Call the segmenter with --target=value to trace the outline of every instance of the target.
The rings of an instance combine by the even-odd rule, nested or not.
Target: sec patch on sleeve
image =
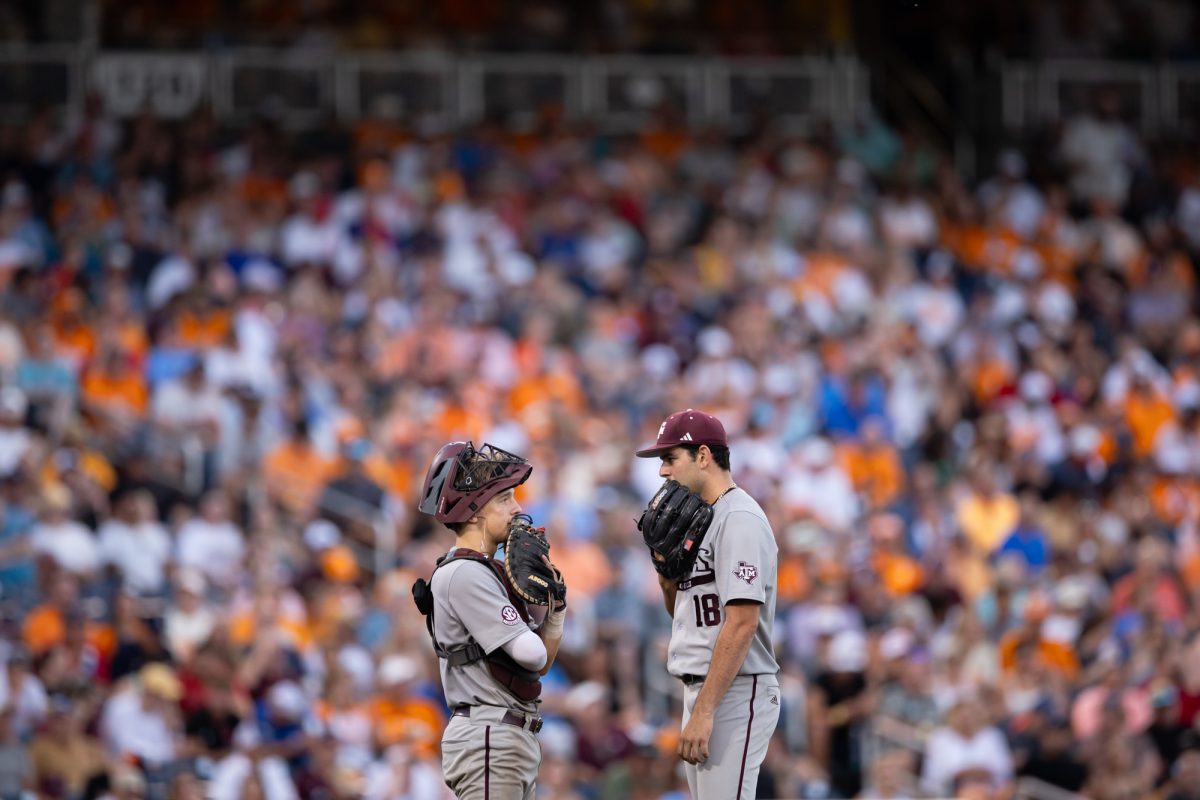
[[[748,564],[744,561],[739,561],[737,567],[733,572],[734,576],[752,585],[758,576],[758,568],[754,565]]]
[[[519,614],[514,607],[510,605],[506,605],[500,610],[501,618],[505,625],[512,626],[517,624],[520,620]]]

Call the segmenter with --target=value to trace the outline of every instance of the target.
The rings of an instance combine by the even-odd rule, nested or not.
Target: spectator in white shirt
[[[187,663],[198,648],[207,641],[216,624],[216,617],[204,598],[206,583],[203,573],[193,569],[184,569],[179,571],[176,581],[175,601],[166,613],[164,622],[166,646],[175,660],[180,663]]]
[[[1124,206],[1132,180],[1134,169],[1146,160],[1137,136],[1120,117],[1120,97],[1115,91],[1106,88],[1098,92],[1093,112],[1075,116],[1067,125],[1061,143],[1062,156],[1071,170],[1070,185],[1076,200],[1091,201],[1104,197],[1119,208]]]
[[[171,556],[172,544],[170,536],[158,519],[153,497],[145,489],[124,493],[116,499],[114,516],[102,524],[98,532],[100,552],[104,565],[114,567],[119,573],[126,589],[138,595],[157,594],[165,589],[166,572]]]
[[[938,232],[938,224],[937,217],[930,203],[923,197],[915,192],[911,180],[905,179],[897,188],[896,194],[889,197],[881,203],[879,213],[879,228],[885,240],[894,247],[905,251],[915,248],[929,247],[935,242]]]
[[[0,389],[0,478],[11,476],[20,465],[33,443],[33,435],[23,424],[27,408],[27,400],[25,394],[16,387],[10,386]]]
[[[925,791],[935,796],[948,796],[956,777],[967,771],[981,769],[989,773],[994,784],[998,787],[1013,778],[1013,761],[1008,743],[1001,731],[987,722],[982,704],[972,698],[964,698],[948,713],[947,724],[936,728],[927,739],[921,783]]]
[[[939,252],[931,255],[927,263],[928,282],[917,282],[903,294],[902,304],[915,326],[920,340],[929,349],[939,348],[947,344],[958,331],[966,317],[966,307],[954,284],[953,263],[950,254]]]
[[[289,193],[295,205],[295,211],[283,224],[280,230],[280,249],[284,262],[290,267],[314,263],[327,263],[332,260],[340,240],[340,234],[337,217],[331,213],[331,204],[327,198],[322,196],[319,176],[310,172],[301,172],[293,177],[289,185]]]
[[[998,159],[998,174],[984,183],[979,189],[977,195],[980,204],[990,217],[1000,222],[1023,239],[1028,240],[1035,234],[1045,212],[1046,205],[1039,191],[1026,180],[1026,164],[1024,156],[1015,150],[1009,149],[1001,153]]]
[[[116,757],[133,756],[150,765],[164,765],[176,757],[181,731],[178,703],[183,694],[183,687],[174,671],[164,663],[152,662],[141,669],[136,678],[123,690],[110,697],[103,709],[100,722],[100,734],[108,750]]]
[[[70,518],[71,492],[60,484],[54,484],[43,492],[43,504],[40,519],[31,531],[31,541],[34,552],[49,559],[58,567],[80,577],[88,578],[100,567],[100,553],[98,544],[92,531],[81,523]]]
[[[793,515],[810,517],[829,530],[841,532],[848,529],[858,511],[858,504],[852,483],[840,465],[836,462],[834,449],[828,440],[818,437],[805,442],[800,449],[798,461],[783,480],[781,491],[785,505]]]
[[[22,650],[13,650],[6,655],[3,666],[0,670],[0,711],[11,712],[11,723],[17,736],[24,738],[33,732],[45,718],[48,708],[48,697],[42,682],[32,670],[29,654]]]
[[[826,211],[818,227],[818,239],[820,247],[829,247],[852,256],[864,253],[870,245],[875,232],[872,219],[863,208],[861,203],[868,178],[863,166],[852,159],[844,159],[836,166],[836,179]]]
[[[1193,175],[1187,185],[1183,187],[1179,194],[1175,211],[1175,219],[1176,225],[1188,242],[1193,250],[1200,250],[1200,177]]]
[[[269,356],[261,348],[253,349],[243,346],[241,329],[232,326],[223,344],[208,351],[205,361],[205,370],[208,383],[219,390],[237,389],[248,390],[260,396],[271,396],[275,391],[278,381]]]
[[[198,360],[182,378],[163,382],[154,392],[151,411],[154,422],[167,434],[188,439],[197,439],[207,449],[214,447],[217,441],[222,413],[222,399],[219,389],[209,383],[206,379],[204,363]]]
[[[221,491],[211,491],[203,497],[200,504],[200,514],[184,523],[178,532],[177,545],[179,566],[197,569],[210,581],[226,589],[236,586],[242,572],[245,544],[241,530],[230,519],[229,501]]]

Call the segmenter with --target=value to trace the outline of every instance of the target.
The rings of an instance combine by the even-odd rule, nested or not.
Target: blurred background
[[[670,623],[633,520],[658,484],[656,464],[631,457],[669,412],[693,405],[719,415],[731,435],[734,478],[768,510],[780,547],[777,631],[784,708],[757,792],[760,798],[1200,798],[1200,343],[1195,264],[1200,251],[1200,9],[1185,0],[685,0],[362,2],[12,0],[0,15],[0,798],[445,798],[437,746],[446,718],[432,648],[409,592],[450,541],[414,508],[426,465],[443,441],[468,437],[526,455],[536,467],[519,500],[549,534],[572,593],[565,642],[547,681],[540,798],[687,798],[674,752],[682,689],[663,668]]]

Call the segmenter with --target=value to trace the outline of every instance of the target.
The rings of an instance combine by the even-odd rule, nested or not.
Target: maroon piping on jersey
[[[485,774],[484,799],[488,800],[490,796],[490,725],[485,727]]]
[[[744,746],[738,782],[737,798],[741,798],[742,787],[748,754],[748,750],[751,737],[751,731],[754,719],[754,704],[756,696],[757,686],[757,675],[753,675],[752,692],[750,700],[750,709],[746,732],[745,744]]]

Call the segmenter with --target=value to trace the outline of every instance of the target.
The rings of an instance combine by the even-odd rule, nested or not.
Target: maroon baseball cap
[[[646,458],[657,457],[677,446],[690,445],[729,446],[723,424],[714,416],[691,408],[669,415],[660,427],[656,442],[650,447],[637,451],[636,456]]]

